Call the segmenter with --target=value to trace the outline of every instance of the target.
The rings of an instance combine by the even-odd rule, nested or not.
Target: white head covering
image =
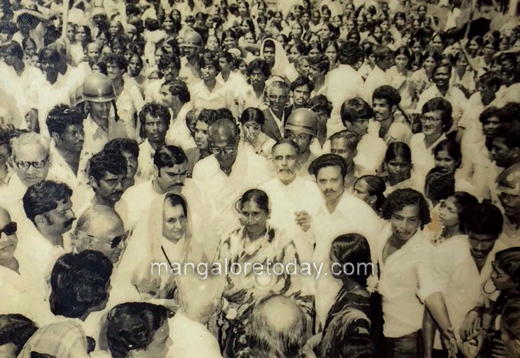
[[[283,47],[279,42],[272,38],[266,38],[262,43],[260,53],[260,57],[265,60],[264,54],[264,50],[266,41],[272,41],[275,46],[275,60],[273,68],[271,70],[271,75],[280,77],[284,79],[286,78],[290,81],[293,81],[295,78],[293,73],[288,73],[288,69],[294,69],[294,68],[289,61],[286,53]]]

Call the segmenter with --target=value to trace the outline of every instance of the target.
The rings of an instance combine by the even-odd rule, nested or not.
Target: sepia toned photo
[[[0,358],[520,358],[520,7],[517,0],[0,0]]]

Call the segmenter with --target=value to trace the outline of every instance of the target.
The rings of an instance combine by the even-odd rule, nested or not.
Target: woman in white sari
[[[180,195],[170,193],[166,193],[151,203],[150,208],[137,224],[122,259],[118,272],[126,277],[130,277],[132,285],[138,290],[141,295],[158,298],[171,298],[175,287],[174,279],[176,275],[185,272],[179,272],[178,268],[184,269],[184,263],[192,263],[196,266],[199,262],[203,262],[204,258],[202,246],[192,239],[190,222],[191,218],[185,198]]]
[[[272,38],[266,38],[262,43],[260,50],[260,58],[264,59],[268,63],[270,67],[272,76],[276,76],[281,78],[285,81],[293,82],[299,75],[294,65],[290,63],[288,58],[286,52],[281,44],[277,41]],[[271,50],[274,46],[274,55]],[[266,52],[266,47],[269,49]]]

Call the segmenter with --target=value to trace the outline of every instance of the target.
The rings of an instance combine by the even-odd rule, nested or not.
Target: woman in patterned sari
[[[294,271],[298,269],[300,263],[296,254],[296,249],[292,240],[288,240],[280,230],[272,227],[268,224],[269,211],[269,199],[266,193],[260,190],[253,189],[246,191],[236,205],[236,209],[240,213],[242,226],[234,231],[222,240],[214,261],[228,268],[229,272],[227,276],[227,288],[224,293],[222,316],[220,321],[221,329],[221,343],[226,351],[233,356],[243,348],[245,343],[245,334],[244,327],[256,302],[265,297],[274,293],[286,295],[294,298],[307,315],[312,316],[312,296],[304,294],[310,289],[299,279],[299,275],[290,276],[279,265],[274,271],[274,264],[281,263],[285,268],[288,263],[295,263]]]

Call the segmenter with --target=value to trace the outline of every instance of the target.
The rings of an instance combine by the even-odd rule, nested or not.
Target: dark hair
[[[165,54],[163,53],[159,58],[157,65],[157,67],[159,71],[164,72],[167,68],[172,67],[179,71],[181,67],[180,60],[180,58],[176,55],[172,53],[173,54]]]
[[[509,122],[505,116],[503,116],[503,112],[501,108],[500,109],[494,106],[490,106],[480,113],[479,120],[482,124],[486,124],[489,119],[493,117],[497,117],[500,121],[502,123]]]
[[[347,122],[352,123],[356,122],[360,119],[364,119],[367,120],[373,117],[374,113],[370,105],[365,101],[358,97],[348,99],[342,104],[341,109],[341,119],[345,127]]]
[[[338,237],[332,242],[331,249],[330,248],[332,254],[333,252],[342,267],[346,264],[351,262],[356,268],[360,264],[365,264],[370,265],[372,262],[370,247],[366,238],[360,234],[354,233],[345,234]],[[354,270],[354,273],[348,277],[366,288],[367,280],[371,273],[367,272],[369,270]]]
[[[208,125],[209,126],[216,122],[219,117],[217,111],[213,109],[202,109],[199,114],[197,120],[202,122]]]
[[[266,61],[262,59],[255,59],[248,64],[247,69],[247,75],[250,76],[252,75],[253,71],[258,70],[262,71],[262,72],[266,78],[270,77],[271,75],[271,71]]]
[[[513,247],[497,252],[495,255],[495,264],[503,270],[506,274],[510,276],[512,280],[517,286],[520,285],[520,247]]]
[[[345,161],[341,156],[334,154],[324,154],[314,160],[308,168],[309,174],[313,175],[316,177],[321,169],[327,167],[339,167],[341,172],[342,177],[345,177],[348,173],[347,163]]]
[[[121,70],[127,71],[127,62],[123,56],[121,55],[112,53],[107,55],[104,60],[107,65],[112,64],[114,64]]]
[[[340,45],[339,58],[339,63],[352,66],[363,60],[364,57],[363,50],[359,45],[354,42],[348,41]]]
[[[51,285],[51,293],[49,299],[51,310],[56,315],[60,315],[71,318],[77,318],[83,316],[88,310],[97,306],[104,301],[108,299],[108,293],[107,288],[113,268],[113,265],[109,259],[100,252],[91,250],[86,250],[77,254],[69,253],[62,256],[57,260],[53,268],[50,281]]]
[[[35,216],[44,214],[57,208],[57,207],[60,202],[68,200],[72,195],[72,191],[66,184],[48,180],[43,181],[29,186],[23,197],[23,205],[25,213],[28,219],[35,223]]]
[[[93,177],[96,182],[98,182],[104,177],[107,172],[114,175],[127,175],[127,162],[125,157],[121,153],[117,152],[106,151],[102,150],[102,151],[94,155],[89,161],[88,169],[88,173],[89,177]]]
[[[386,185],[382,179],[374,175],[366,175],[357,179],[354,185],[359,181],[364,180],[367,185],[368,194],[371,196],[376,195],[376,201],[374,205],[376,212],[379,212],[385,200],[384,192],[386,191]]]
[[[458,210],[459,224],[459,228],[460,232],[466,234],[467,232],[466,223],[467,217],[467,210],[471,207],[478,204],[478,199],[474,196],[466,192],[456,192],[450,197],[453,197]]]
[[[62,135],[66,129],[70,126],[75,125],[83,125],[84,115],[69,106],[64,104],[61,104],[56,106],[51,110],[47,116],[46,123],[50,134],[55,133]]]
[[[177,96],[178,96],[180,101],[184,103],[186,103],[190,102],[191,98],[189,90],[187,86],[183,81],[179,80],[174,80],[172,81],[167,81],[161,86],[167,86],[168,89],[172,95]]]
[[[10,55],[14,56],[20,60],[22,60],[24,56],[24,52],[22,48],[19,43],[14,41],[10,43],[4,46],[3,45],[2,51],[4,55]]]
[[[198,64],[201,69],[205,67],[206,66],[212,66],[217,70],[215,71],[220,72],[221,67],[220,69],[219,59],[218,55],[211,51],[206,51],[201,55],[199,59]]]
[[[428,112],[439,111],[441,112],[441,119],[443,127],[443,131],[446,132],[450,129],[453,123],[452,116],[452,106],[450,102],[444,98],[440,97],[435,98],[431,99],[424,104],[422,108],[422,115]]]
[[[267,194],[263,191],[258,189],[250,189],[243,194],[241,198],[237,201],[236,205],[236,209],[240,212],[243,207],[246,203],[251,201],[257,204],[258,207],[267,213],[269,213],[269,198]]]
[[[220,134],[220,129],[227,131],[231,134],[235,142],[236,143],[240,138],[240,129],[238,125],[233,118],[228,117],[219,115],[216,121],[209,125],[208,130],[208,141],[212,143],[213,136]]]
[[[136,140],[127,138],[116,138],[111,140],[104,146],[103,151],[112,151],[118,152],[122,154],[127,152],[137,159],[139,155],[139,146]]]
[[[456,163],[456,168],[460,168],[462,156],[460,144],[454,140],[448,139],[447,139],[438,143],[434,149],[434,156],[437,156],[438,153],[442,151],[446,151],[449,155],[452,159],[453,158]]]
[[[169,145],[165,145],[158,149],[155,153],[153,158],[153,162],[156,167],[159,170],[165,167],[171,168],[175,165],[178,165],[189,162],[184,152],[181,148],[175,146]]]
[[[446,173],[442,168],[435,167],[428,172],[426,176],[425,185],[425,191],[426,195],[430,200],[435,201],[439,201],[447,198],[451,196],[455,193],[455,179],[453,173]]]
[[[373,101],[376,99],[386,99],[388,104],[390,107],[399,105],[401,101],[401,96],[397,90],[393,87],[388,85],[384,85],[375,89],[372,96]]]
[[[290,86],[290,90],[293,91],[297,88],[305,86],[307,86],[309,90],[309,93],[313,91],[314,89],[314,83],[308,79],[309,78],[302,76],[300,76],[294,80],[291,84]]]
[[[466,224],[467,232],[470,233],[484,235],[493,235],[498,237],[502,231],[503,227],[503,217],[501,212],[495,205],[485,202],[470,207],[467,211],[466,218]]]
[[[498,90],[502,84],[502,78],[501,74],[495,71],[487,71],[479,77],[478,82],[486,84],[488,86],[492,87],[494,86],[496,88],[495,91],[499,91]]]
[[[315,68],[320,72],[326,74],[329,72],[330,66],[330,61],[325,55],[321,55],[314,58],[309,58],[309,64],[310,66]]]
[[[12,343],[15,347],[14,354],[18,355],[27,341],[38,329],[35,323],[21,314],[0,314],[0,346]]]
[[[157,103],[151,102],[153,103],[146,103],[142,108],[139,114],[139,117],[142,131],[144,132],[145,122],[146,124],[146,118],[148,115],[154,118],[158,118],[162,120],[167,129],[170,125],[171,115],[168,108],[164,105]]]
[[[316,113],[319,111],[325,111],[328,117],[330,117],[332,110],[332,105],[325,95],[317,95],[317,96],[310,98],[306,104],[305,107],[311,109],[312,111]]]
[[[38,58],[39,63],[42,63],[45,59],[49,62],[58,63],[60,62],[61,57],[57,49],[49,47],[45,48],[43,48],[40,52]]]
[[[147,348],[152,341],[156,332],[166,323],[168,318],[172,316],[172,312],[167,308],[163,306],[142,302],[132,302],[118,305],[109,312],[107,319],[107,342],[111,353],[114,358],[126,358],[134,350],[142,350]]]
[[[234,63],[235,59],[235,58],[230,52],[226,51],[220,51],[217,55],[218,59],[224,58],[225,59],[227,63]]]
[[[393,142],[388,145],[385,155],[384,162],[385,163],[387,163],[392,160],[398,157],[402,158],[410,163],[412,163],[411,153],[411,149],[410,148],[406,143],[402,142]]]
[[[515,122],[504,123],[499,125],[495,130],[493,136],[495,138],[503,138],[505,141],[505,143],[509,149],[520,148],[520,123],[515,121]]]
[[[262,111],[257,108],[253,108],[251,107],[244,110],[239,120],[240,123],[245,124],[246,122],[253,121],[261,125],[262,126],[265,122],[265,117]]]
[[[421,225],[421,229],[431,221],[429,207],[423,195],[419,192],[410,188],[405,188],[403,189],[398,189],[391,193],[387,198],[381,209],[381,217],[386,220],[390,220],[395,212],[402,210],[405,206],[414,205],[418,206]]]
[[[176,194],[170,192],[166,194],[165,198],[165,202],[168,202],[172,207],[176,206],[180,206],[183,208],[185,217],[188,218],[188,213],[186,200],[180,195]]]

